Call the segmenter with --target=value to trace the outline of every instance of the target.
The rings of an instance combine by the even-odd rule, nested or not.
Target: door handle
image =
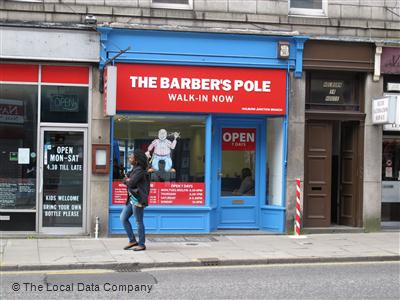
[[[217,174],[217,175],[220,179],[224,174],[219,170]]]
[[[42,196],[43,188],[43,169],[41,166],[39,173],[39,198],[43,197]]]

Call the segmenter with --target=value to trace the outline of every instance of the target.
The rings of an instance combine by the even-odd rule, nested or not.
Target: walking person
[[[123,248],[127,250],[133,247],[133,251],[142,251],[146,249],[145,242],[145,229],[143,221],[144,209],[148,204],[148,198],[150,187],[150,183],[149,176],[147,172],[148,165],[147,156],[141,150],[137,149],[129,157],[129,161],[133,167],[128,176],[125,176],[124,181],[128,189],[128,197],[125,206],[121,212],[120,219],[127,234],[129,241],[128,245]],[[132,229],[129,219],[133,214],[137,225],[138,235],[138,241],[137,241]]]

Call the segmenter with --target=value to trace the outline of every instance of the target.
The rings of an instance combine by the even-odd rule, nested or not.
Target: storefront
[[[1,28],[2,36],[11,41],[10,36],[17,35],[30,44],[34,38],[36,48],[30,49],[23,43],[19,43],[19,52],[13,51],[12,42],[8,43],[3,52],[0,67],[0,205],[1,231],[5,233],[71,234],[85,234],[88,230],[88,164],[90,117],[89,109],[91,105],[92,68],[89,63],[65,62],[73,60],[70,53],[61,49],[57,52],[49,53],[56,45],[50,43],[61,31],[13,28]],[[96,61],[98,57],[94,54],[96,37],[92,35],[93,41],[74,59],[91,60]],[[62,31],[66,38],[58,38],[57,47],[74,41],[87,42],[87,35],[78,33],[71,38],[67,31]]]
[[[103,45],[102,61],[110,61],[116,73],[116,114],[111,118],[112,168],[110,182],[109,233],[124,233],[119,217],[126,198],[126,190],[120,179],[129,169],[127,158],[130,152],[138,148],[147,153],[150,159],[151,192],[145,219],[146,231],[157,233],[195,233],[208,232],[220,229],[258,229],[279,232],[285,232],[286,205],[285,192],[287,141],[287,118],[289,73],[293,72],[296,77],[301,77],[301,62],[304,38],[248,35],[166,32],[99,28]],[[278,48],[282,41],[291,54],[286,58],[278,58]],[[128,49],[119,55],[119,49]],[[111,84],[107,78],[107,90]]]
[[[0,133],[1,141],[1,183],[0,187],[1,211],[4,225],[3,229],[7,231],[39,231],[43,233],[58,232],[83,233],[86,209],[87,128],[88,120],[89,76],[89,67],[33,64],[17,64],[5,63],[0,65],[1,71],[1,110],[0,119],[2,124]]]
[[[380,196],[368,190],[377,190],[378,178],[375,178],[374,165],[365,165],[366,161],[376,161],[376,155],[379,149],[364,146],[374,138],[370,124],[365,98],[372,97],[375,91],[372,80],[373,62],[375,48],[373,44],[365,43],[354,43],[330,41],[312,41],[306,42],[304,51],[305,89],[305,104],[304,185],[304,204],[303,223],[306,228],[334,227],[338,225],[356,227],[361,227],[373,222],[378,219],[375,212]]]
[[[383,226],[391,226],[400,224],[400,48],[392,47],[383,47],[381,59],[381,73],[383,77],[384,93],[382,98],[390,99],[395,99],[396,104],[393,110],[397,110],[394,117],[394,122],[383,125],[382,160],[382,216],[381,220]]]

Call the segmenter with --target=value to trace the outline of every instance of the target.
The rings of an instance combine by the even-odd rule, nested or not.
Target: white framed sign
[[[396,114],[397,110],[396,105],[396,97],[392,96],[388,96],[386,97],[377,99],[373,99],[372,104],[372,123],[375,124],[390,124],[395,123],[396,119]]]
[[[395,115],[395,119],[393,123],[389,124],[385,124],[383,129],[385,130],[383,131],[400,131],[400,95],[391,95],[389,96],[394,98],[396,103],[396,107],[395,111],[396,111]]]
[[[117,67],[113,66],[107,66],[105,70],[104,71],[104,115],[107,116],[114,116],[116,113],[116,97],[117,75]]]

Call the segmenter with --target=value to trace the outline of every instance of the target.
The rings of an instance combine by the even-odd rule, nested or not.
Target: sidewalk
[[[35,270],[91,268],[103,268],[121,270],[132,270],[140,268],[176,266],[229,265],[287,263],[333,262],[356,261],[367,261],[400,260],[400,231],[394,231],[390,232],[330,234],[311,234],[302,239],[295,239],[285,235],[231,235],[215,236],[211,235],[166,237],[160,236],[150,236],[146,242],[147,250],[139,252],[121,249],[127,244],[127,238],[64,238],[24,239],[0,239],[1,271],[18,270]]]

